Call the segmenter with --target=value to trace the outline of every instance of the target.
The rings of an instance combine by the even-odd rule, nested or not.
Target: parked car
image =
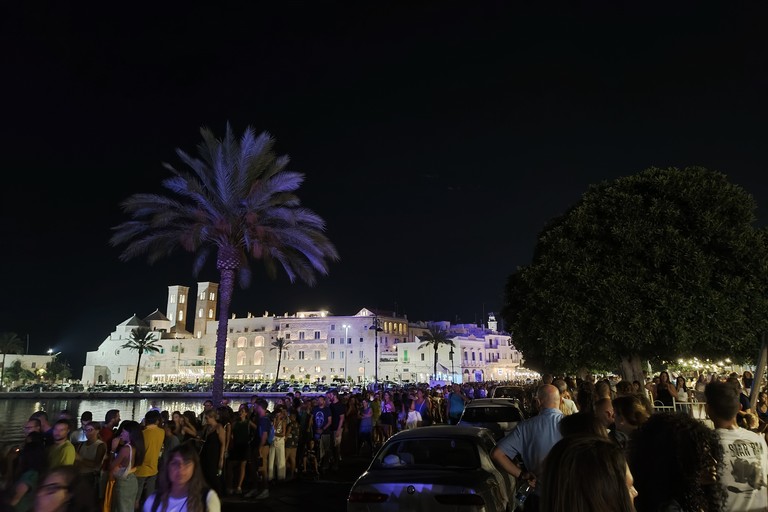
[[[510,433],[525,416],[524,412],[516,400],[504,398],[481,398],[472,400],[467,404],[457,424],[461,426],[473,426],[486,428],[490,430],[497,441]]]
[[[485,428],[437,425],[401,431],[388,439],[378,452],[366,471],[353,484],[347,499],[347,512],[391,512],[409,510],[434,511],[447,510],[482,510],[486,512],[510,512],[516,508],[514,493],[516,481],[513,477],[495,465],[489,454],[496,443],[490,431]]]

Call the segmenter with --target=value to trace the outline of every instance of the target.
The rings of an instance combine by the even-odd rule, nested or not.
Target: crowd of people
[[[38,410],[24,426],[25,440],[19,450],[9,455],[4,472],[3,511],[148,512],[174,510],[219,512],[224,495],[237,495],[258,500],[268,497],[270,486],[337,471],[343,456],[371,456],[395,432],[429,425],[457,423],[467,402],[492,395],[496,382],[435,386],[417,385],[340,394],[335,388],[319,396],[303,396],[298,390],[272,400],[274,406],[258,394],[233,409],[226,399],[216,407],[212,400],[205,400],[201,411],[162,411],[153,406],[139,422],[121,419],[119,410],[108,410],[103,421],[95,421],[88,410],[81,415],[79,427],[65,410],[50,425],[47,413]],[[678,376],[674,385],[665,371],[646,382],[542,376],[542,381],[524,385],[521,403],[529,417],[498,443],[492,454],[495,463],[534,490],[526,501],[526,511],[684,511],[767,510],[766,473],[768,466],[764,429],[768,415],[768,394],[762,392],[755,411],[749,407],[748,393],[754,384],[751,375],[732,375],[724,379],[703,376],[694,382]],[[702,404],[711,427],[689,411],[659,414],[657,406],[673,401]]]
[[[533,416],[522,422],[493,448],[492,457],[499,466],[533,489],[525,502],[525,511],[566,512],[679,512],[768,511],[768,448],[763,420],[750,407],[749,392],[754,384],[751,373],[699,377],[688,390],[688,379],[679,375],[673,383],[665,371],[644,383],[586,379],[579,381],[544,375],[535,392]],[[702,404],[705,414],[699,417],[689,408]],[[758,402],[757,411],[768,410],[764,395]],[[665,405],[683,401],[683,408],[667,410]]]

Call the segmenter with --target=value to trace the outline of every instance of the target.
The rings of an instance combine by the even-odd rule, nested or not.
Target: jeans
[[[118,478],[115,483],[114,495],[112,501],[112,512],[134,512],[134,505],[137,498],[138,486],[135,474],[132,473],[122,478]]]

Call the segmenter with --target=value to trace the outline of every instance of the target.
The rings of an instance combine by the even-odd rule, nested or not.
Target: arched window
[[[203,318],[204,312],[203,308],[199,309],[198,314],[198,318]]]
[[[263,352],[259,350],[254,353],[253,364],[256,365],[262,365],[263,363],[264,355],[263,357]]]
[[[208,317],[209,319],[213,319],[214,317],[214,311],[213,309],[209,309],[208,313]]]
[[[256,336],[254,340],[254,346],[257,347],[264,347],[264,345],[265,341],[263,336],[259,335],[260,336]]]
[[[237,357],[237,364],[238,366],[242,366],[246,364],[246,355],[244,351],[239,351]]]
[[[243,348],[247,346],[247,338],[245,337],[238,337],[237,342],[237,347],[239,348]]]

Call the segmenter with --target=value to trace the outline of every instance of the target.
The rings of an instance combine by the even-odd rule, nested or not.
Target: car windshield
[[[467,407],[464,412],[462,417],[462,421],[477,423],[519,422],[523,420],[519,410],[515,407],[511,406],[507,407],[489,406],[480,406],[478,407]]]
[[[479,457],[476,443],[473,439],[429,438],[411,439],[389,444],[378,455],[375,461],[375,467],[382,469],[394,469],[423,466],[427,465],[431,466],[456,467],[464,469],[475,469],[479,467]]]

